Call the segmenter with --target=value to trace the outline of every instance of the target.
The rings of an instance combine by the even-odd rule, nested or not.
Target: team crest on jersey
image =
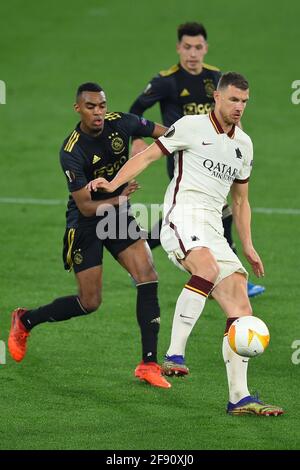
[[[111,141],[111,145],[113,150],[115,154],[119,154],[123,152],[125,148],[125,145],[123,139],[119,136],[117,132],[116,133],[112,133],[109,137],[109,138]]]
[[[75,264],[79,265],[80,264],[83,262],[83,257],[81,253],[79,252],[82,250],[78,249],[80,250],[75,250],[73,258]]]
[[[236,158],[241,159],[242,159],[242,154],[239,148],[236,148],[235,150],[236,154]]]
[[[212,79],[206,79],[205,78],[204,83],[205,90],[207,97],[211,98],[213,97],[213,93],[215,90],[215,86]]]
[[[168,138],[173,136],[175,133],[175,128],[173,124],[169,129],[165,132],[164,137]]]

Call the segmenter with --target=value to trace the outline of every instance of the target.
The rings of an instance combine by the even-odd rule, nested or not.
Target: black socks
[[[160,310],[157,293],[158,286],[158,282],[154,281],[141,284],[137,284],[137,320],[140,327],[142,340],[143,360],[145,362],[157,362],[157,350],[158,336],[160,321]]]
[[[35,326],[41,323],[47,322],[51,322],[62,321],[70,319],[70,318],[87,314],[92,312],[86,311],[80,302],[78,296],[68,296],[55,299],[52,303],[42,306],[32,310],[28,310],[22,317],[21,320],[27,330],[31,330]]]

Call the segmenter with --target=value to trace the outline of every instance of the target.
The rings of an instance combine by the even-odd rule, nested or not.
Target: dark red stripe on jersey
[[[244,184],[248,182],[249,181],[249,177],[243,180],[235,179],[234,182],[240,184]]]
[[[227,135],[229,138],[233,138],[235,130],[235,125],[233,125],[231,129],[227,134]]]
[[[173,229],[177,238],[179,242],[180,247],[184,254],[185,256],[187,253],[187,252],[181,239],[176,226],[171,222],[169,222],[169,226]]]
[[[174,192],[173,201],[173,205],[177,204],[176,203],[176,197],[179,189],[179,185],[182,178],[183,170],[183,150],[179,151],[178,164],[178,175],[176,180],[176,184]]]
[[[223,129],[216,117],[214,111],[212,111],[209,115],[210,118],[216,129],[218,133],[224,133]]]
[[[227,335],[228,333],[228,331],[232,323],[236,320],[237,320],[238,317],[233,317],[231,318],[227,318],[225,329],[224,335]]]
[[[183,151],[179,151],[178,164],[178,175],[176,181],[174,193],[173,198],[172,205],[168,212],[166,216],[166,221],[168,224],[170,223],[169,216],[176,204],[176,198],[179,188],[180,182],[182,178],[183,168]]]
[[[183,170],[183,151],[179,151],[178,162],[178,175],[176,181],[174,193],[173,198],[172,205],[168,212],[166,216],[166,223],[174,230],[179,243],[181,249],[186,256],[187,252],[181,239],[176,226],[171,222],[169,217],[172,211],[176,204],[176,198],[179,188],[180,182],[182,178]]]
[[[163,154],[167,156],[171,155],[173,154],[169,152],[159,140],[156,140],[155,142],[159,147]]]
[[[196,292],[205,296],[208,296],[212,289],[214,285],[213,283],[199,276],[195,275],[193,275],[187,283],[185,287],[190,288]]]
[[[209,115],[209,117],[216,131],[221,134],[225,133],[223,129],[214,112],[213,110]],[[228,137],[232,138],[234,134],[235,129],[235,125],[234,124],[228,133],[227,132]]]

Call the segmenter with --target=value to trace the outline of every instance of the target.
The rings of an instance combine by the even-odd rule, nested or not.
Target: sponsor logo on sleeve
[[[143,93],[147,95],[151,94],[152,88],[152,87],[151,83],[149,83],[144,90]]]
[[[70,171],[71,170],[66,170],[65,173],[70,183],[74,182],[76,177],[75,176],[74,172]]]
[[[164,137],[168,138],[172,137],[175,133],[175,128],[173,124],[169,129],[165,132]]]

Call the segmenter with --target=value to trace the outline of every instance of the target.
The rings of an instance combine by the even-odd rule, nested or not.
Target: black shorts
[[[127,248],[143,237],[142,232],[134,217],[126,212],[126,216],[123,220],[122,232],[120,234],[120,224],[117,216],[116,225],[113,231],[104,235],[99,224],[90,226],[80,226],[77,228],[67,228],[63,240],[63,260],[65,269],[70,271],[73,267],[75,273],[97,266],[102,265],[103,257],[103,246],[117,259],[119,253]],[[124,228],[127,229],[125,234]]]

